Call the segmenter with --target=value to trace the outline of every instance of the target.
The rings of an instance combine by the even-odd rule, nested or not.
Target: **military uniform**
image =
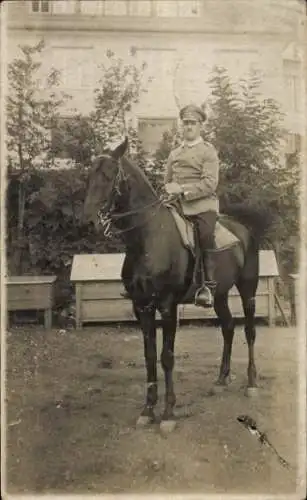
[[[170,153],[166,167],[165,184],[174,182],[180,185],[182,189],[182,194],[179,199],[180,204],[184,215],[196,222],[198,227],[202,245],[206,248],[212,244],[212,236],[214,229],[219,205],[216,190],[218,182],[219,166],[218,156],[215,149],[211,144],[204,142],[202,137],[192,143],[184,143]]]
[[[217,152],[213,146],[199,137],[193,141],[185,141],[170,153],[166,164],[165,183],[166,191],[170,194],[180,194],[178,199],[184,215],[193,221],[197,236],[204,258],[204,265],[207,279],[194,300],[197,305],[208,306],[213,306],[211,290],[215,288],[214,273],[214,261],[206,254],[205,250],[212,247],[214,230],[219,206],[216,190],[218,184],[219,168],[219,162]],[[180,111],[180,119],[194,123],[204,121],[206,116],[203,110],[193,105],[188,105]]]
[[[206,259],[205,250],[212,247],[214,230],[219,209],[219,202],[216,193],[219,177],[219,161],[217,153],[213,145],[206,142],[200,137],[191,142],[184,141],[180,146],[172,151],[167,160],[165,177],[164,181],[166,186],[175,186],[175,189],[180,195],[178,199],[183,213],[187,218],[193,221],[197,237],[204,255],[204,262],[207,278],[207,284],[214,287],[215,283],[213,278],[214,272],[211,259]],[[180,118],[184,120],[193,120],[204,121],[206,117],[205,113],[198,107],[191,105],[182,109],[180,113]],[[204,301],[212,305],[210,297]]]

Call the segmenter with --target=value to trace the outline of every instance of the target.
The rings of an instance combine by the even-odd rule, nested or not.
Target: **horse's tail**
[[[260,207],[255,207],[247,204],[241,203],[234,203],[225,206],[220,212],[232,217],[245,226],[250,230],[253,236],[256,240],[260,240],[262,237],[266,236],[267,231],[269,230],[274,221],[272,213],[269,209],[267,209]]]

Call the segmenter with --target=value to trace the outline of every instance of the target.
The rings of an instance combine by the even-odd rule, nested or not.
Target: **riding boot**
[[[210,253],[206,252],[203,257],[203,262],[205,273],[205,280],[202,285],[202,286],[198,291],[195,296],[195,305],[206,307],[213,307],[214,301],[214,293],[216,286],[216,282],[214,279],[215,266],[214,257]]]

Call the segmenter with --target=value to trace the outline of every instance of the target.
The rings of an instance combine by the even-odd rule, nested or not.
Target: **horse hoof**
[[[212,394],[220,394],[227,390],[228,384],[225,380],[225,383],[221,383],[217,381],[218,382],[215,382],[212,388]]]
[[[174,420],[162,420],[160,424],[160,430],[163,435],[169,434],[174,431],[174,430],[176,426],[176,421]]]
[[[254,397],[258,395],[258,388],[256,387],[246,387],[245,392],[245,396],[248,397]]]
[[[138,419],[136,423],[136,427],[139,428],[143,428],[153,423],[153,417],[149,416],[145,416],[141,415]]]

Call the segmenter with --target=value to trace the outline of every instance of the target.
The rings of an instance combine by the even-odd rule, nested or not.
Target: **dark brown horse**
[[[138,422],[141,426],[154,420],[154,408],[157,402],[157,361],[155,313],[160,311],[163,336],[163,346],[161,356],[161,362],[165,377],[165,406],[160,427],[165,430],[173,427],[175,420],[173,411],[176,401],[173,383],[174,349],[177,321],[177,308],[190,286],[194,267],[194,257],[190,251],[183,246],[175,221],[168,207],[162,202],[142,170],[123,156],[128,144],[127,139],[113,151],[96,159],[90,171],[84,209],[84,222],[88,223],[92,222],[98,230],[102,221],[105,225],[112,222],[116,231],[122,235],[126,246],[125,258],[122,270],[122,281],[131,298],[135,315],[143,332],[147,377],[147,393],[145,405]],[[245,333],[248,346],[247,393],[253,393],[256,389],[256,370],[254,358],[254,346],[256,333],[254,320],[255,310],[255,298],[258,281],[259,240],[269,225],[268,214],[259,212],[254,209],[240,205],[227,208],[228,226],[239,239],[238,245],[215,254],[217,286],[214,297],[214,309],[220,322],[224,341],[224,346],[218,379],[215,384],[217,388],[223,388],[229,383],[231,354],[234,331],[234,321],[228,306],[228,293],[232,286],[236,286],[241,296],[245,318]]]

